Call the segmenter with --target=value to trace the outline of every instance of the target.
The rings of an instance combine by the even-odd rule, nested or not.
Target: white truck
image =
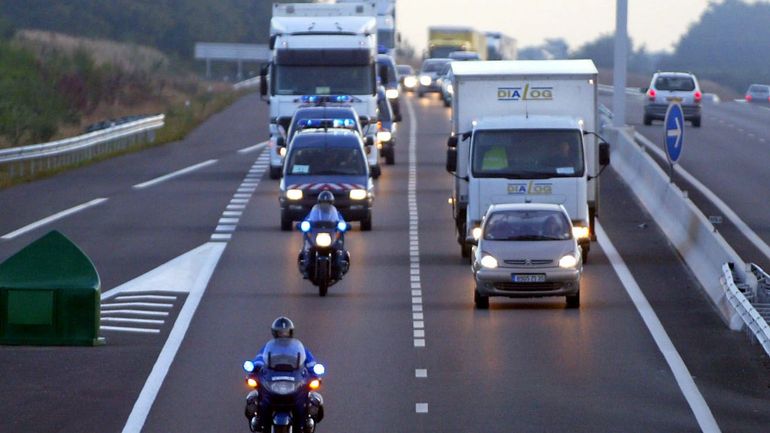
[[[370,0],[374,2],[376,11],[378,52],[381,54],[386,54],[395,58],[397,44],[400,40],[400,36],[397,32],[396,27],[396,0]],[[336,3],[352,3],[359,2],[362,0],[336,0]]]
[[[452,103],[452,134],[448,139],[447,169],[456,178],[451,200],[462,256],[468,257],[473,239],[478,237],[481,220],[490,204],[505,203],[561,203],[570,215],[585,260],[594,235],[593,224],[599,209],[599,185],[597,177],[602,167],[609,165],[609,144],[597,139],[597,69],[591,60],[550,60],[546,61],[504,61],[452,62],[454,97]]]
[[[363,125],[375,124],[377,115],[376,58],[377,51],[375,7],[373,3],[289,3],[273,5],[270,33],[271,62],[261,71],[261,93],[263,98],[269,95],[270,113],[270,177],[276,179],[280,177],[283,163],[282,148],[289,144],[284,142],[284,134],[296,109],[317,100],[334,101],[352,106],[360,116]],[[373,171],[379,170],[379,155],[375,146],[371,146],[368,156]]]

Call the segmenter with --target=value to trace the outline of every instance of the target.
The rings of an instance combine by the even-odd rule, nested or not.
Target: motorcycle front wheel
[[[329,269],[328,264],[324,266],[319,266],[317,270],[317,282],[319,290],[319,296],[324,297],[327,295],[329,284]]]
[[[274,433],[289,433],[290,431],[291,426],[273,426],[272,431]]]

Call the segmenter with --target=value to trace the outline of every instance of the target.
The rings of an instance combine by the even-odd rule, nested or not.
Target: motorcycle
[[[246,382],[251,391],[247,396],[245,412],[251,431],[256,433],[261,425],[266,433],[313,433],[317,424],[322,420],[324,415],[323,398],[319,391],[326,367],[317,362],[310,370],[304,366],[304,347],[301,352],[293,352],[297,356],[278,353],[268,355],[268,364],[258,369],[251,361],[245,361],[243,367],[247,373]],[[261,421],[257,415],[260,404],[267,408],[262,415],[269,418]]]
[[[341,221],[337,223],[328,221],[312,221],[305,220],[298,226],[303,233],[303,249],[300,253],[298,260],[299,271],[315,285],[319,287],[319,296],[326,296],[328,288],[343,278],[349,269],[350,261],[349,253],[344,249],[344,232],[348,230],[349,225]]]

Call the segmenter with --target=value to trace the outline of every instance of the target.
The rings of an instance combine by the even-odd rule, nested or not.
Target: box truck
[[[491,203],[554,203],[564,205],[573,222],[575,234],[586,258],[593,235],[593,223],[599,209],[599,185],[597,177],[602,166],[609,164],[609,145],[597,136],[597,69],[591,60],[549,60],[545,61],[505,61],[453,62],[452,69],[454,96],[452,103],[452,133],[448,140],[447,169],[455,178],[451,200],[462,256],[468,256],[474,236],[478,236],[482,217]]]
[[[458,51],[472,51],[478,53],[482,60],[487,60],[487,48],[485,35],[470,27],[458,26],[433,26],[428,28],[429,33],[426,57],[431,58],[447,58],[451,52]]]

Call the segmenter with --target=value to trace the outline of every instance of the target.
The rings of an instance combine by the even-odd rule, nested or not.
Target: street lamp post
[[[627,17],[628,19],[628,0],[616,0],[616,25],[614,55],[614,63],[613,86],[614,88],[612,112],[613,110],[613,125],[617,127],[621,127],[625,125],[625,115],[626,99],[625,95],[627,68],[628,46]]]

